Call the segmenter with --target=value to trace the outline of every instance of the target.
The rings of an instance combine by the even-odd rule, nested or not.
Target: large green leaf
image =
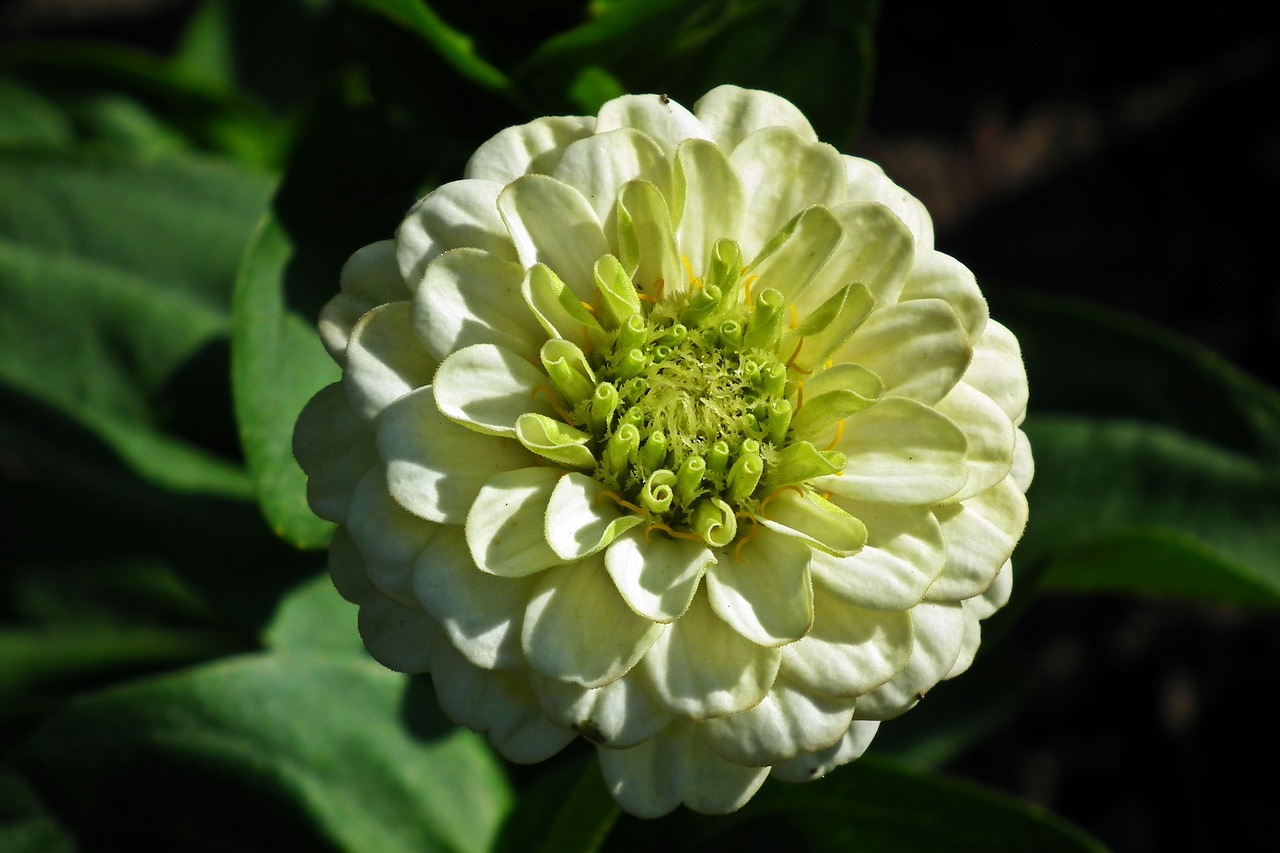
[[[50,817],[26,784],[16,776],[8,772],[0,774],[0,851],[7,853],[71,853],[77,849],[72,837]]]
[[[245,455],[264,513],[275,533],[300,548],[324,547],[334,525],[313,515],[306,502],[306,477],[292,455],[292,429],[301,410],[316,390],[337,379],[339,370],[326,353],[313,326],[287,307],[283,290],[285,270],[294,252],[288,236],[273,218],[265,220],[246,257],[237,283],[235,303],[235,328],[232,340],[232,374],[236,411]]]
[[[18,747],[13,761],[54,815],[77,834],[114,849],[337,849],[353,851],[483,851],[488,849],[511,797],[496,760],[478,735],[448,726],[414,683],[367,660],[286,655],[255,655],[221,661],[192,671],[125,686],[74,703]]]
[[[1021,341],[1031,384],[1031,413],[1026,425],[1036,459],[1036,479],[1029,493],[1032,519],[1014,562],[1046,561],[1048,588],[1137,592],[1269,607],[1280,607],[1280,424],[1280,395],[1200,346],[1138,320],[1095,306],[1041,295],[995,293],[993,313],[1013,329]]]
[[[608,845],[610,849],[663,849],[681,852],[710,849],[758,850],[787,849],[899,853],[1034,851],[1038,853],[1099,853],[1106,848],[1077,828],[1035,806],[981,787],[868,755],[813,783],[793,784],[770,781],[744,808],[724,818],[706,818],[682,811],[658,825],[645,825],[628,819],[616,827]]]

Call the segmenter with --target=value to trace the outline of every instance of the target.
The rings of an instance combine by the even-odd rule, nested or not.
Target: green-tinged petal
[[[958,601],[980,594],[990,586],[999,570],[1010,557],[1027,521],[1027,500],[1013,478],[1007,478],[999,484],[961,503],[937,508],[935,512],[947,545],[947,560],[943,571],[928,590],[926,598],[932,601]]]
[[[834,556],[847,556],[860,550],[867,541],[867,530],[862,521],[835,504],[808,490],[785,489],[767,501],[756,516],[757,523],[780,535],[796,538],[819,550]]]
[[[411,674],[427,672],[433,667],[433,636],[438,630],[431,617],[414,607],[408,607],[379,594],[361,603],[358,615],[358,630],[367,651],[377,662],[394,671]]]
[[[651,738],[672,722],[672,718],[635,675],[626,675],[600,688],[586,688],[554,679],[548,679],[532,671],[530,681],[545,713],[556,724],[575,731],[594,744],[614,749],[626,749],[637,745]]]
[[[1015,442],[1015,428],[1006,413],[987,395],[962,381],[942,400],[936,405],[936,409],[958,426],[965,435],[967,444],[966,463],[969,475],[964,488],[950,500],[955,501],[963,500],[990,488],[1005,478],[1010,472]]]
[[[545,523],[545,539],[563,561],[575,560],[601,551],[625,531],[643,522],[641,517],[621,510],[618,504],[608,496],[606,487],[589,476],[574,472],[560,478],[546,508]]]
[[[745,192],[747,215],[743,224],[741,241],[744,257],[752,259],[787,222],[799,212],[813,205],[835,206],[846,200],[843,162],[838,151],[829,145],[807,140],[788,127],[767,127],[750,134],[731,152],[730,161],[742,181]]]
[[[340,523],[345,520],[351,497],[359,481],[376,462],[372,431],[367,423],[355,414],[340,383],[334,383],[322,389],[307,403],[300,415],[293,434],[293,454],[307,476],[307,501],[313,512],[323,518]]]
[[[356,251],[344,264],[340,279],[340,292],[323,307],[318,318],[320,337],[330,355],[340,364],[345,363],[345,352],[350,334],[356,323],[367,311],[378,305],[410,298],[411,293],[400,273],[395,259],[395,241],[387,240],[366,246]]]
[[[945,301],[957,314],[971,343],[978,341],[984,330],[989,318],[988,305],[978,287],[973,273],[957,260],[940,252],[931,251],[918,254],[900,296],[901,301],[936,298]]]
[[[526,449],[563,467],[591,470],[597,462],[587,445],[592,441],[592,435],[567,425],[560,421],[543,415],[530,413],[521,416],[516,423],[516,438]]]
[[[685,613],[660,635],[639,666],[652,690],[672,714],[680,718],[695,721],[724,716],[753,707],[767,694],[777,674],[781,653],[779,649],[763,647],[746,639],[718,617],[704,594],[697,594]]]
[[[497,209],[496,202],[503,185],[494,181],[480,180],[460,180],[441,185],[422,199],[411,209],[396,232],[396,258],[401,275],[411,290],[416,290],[429,263],[445,251],[469,246],[509,262],[517,260],[514,245]]]
[[[855,704],[855,717],[860,720],[887,720],[897,716],[912,707],[950,671],[958,658],[963,641],[965,615],[960,604],[937,604],[921,603],[909,611],[913,637],[910,658],[906,666],[888,682],[858,699]]]
[[[805,401],[829,393],[841,390],[849,390],[869,400],[875,400],[882,396],[884,388],[883,384],[877,375],[864,367],[846,363],[839,363],[817,371],[803,383]]]
[[[553,394],[546,374],[509,350],[490,344],[477,344],[455,352],[443,361],[434,378],[434,388],[437,405],[443,414],[471,429],[491,435],[514,436],[516,422],[523,413],[534,412],[550,416],[557,413],[550,399]]]
[[[803,637],[813,623],[813,591],[808,569],[811,551],[809,546],[790,537],[760,530],[733,554],[721,551],[717,564],[708,569],[705,581],[709,603],[716,614],[735,631],[757,645],[772,647],[784,645]]]
[[[835,768],[860,758],[870,744],[878,730],[879,722],[855,720],[836,744],[820,752],[801,754],[788,761],[777,764],[772,769],[771,775],[783,781],[795,783],[811,781],[822,777]]]
[[[708,134],[692,113],[678,103],[655,94],[627,95],[610,100],[602,106],[597,117],[596,133],[604,133],[618,128],[629,127],[641,131],[653,139],[662,150],[666,158],[671,159],[679,142],[689,138],[708,138]]]
[[[912,268],[914,244],[910,231],[891,212],[881,205],[862,202],[852,202],[835,207],[832,212],[843,227],[843,238],[813,282],[807,293],[802,294],[800,309],[810,310],[837,290],[852,282],[860,282],[868,287],[878,304],[882,306],[895,304]]]
[[[836,595],[854,605],[875,610],[904,610],[918,603],[943,569],[946,559],[946,542],[937,520],[928,506],[864,504],[836,497],[834,501],[865,524],[868,532],[867,544],[856,554],[841,558],[815,552],[811,566],[811,573],[819,596],[826,594]]]
[[[812,374],[849,340],[873,313],[875,299],[865,284],[857,283],[845,287],[808,315],[795,328],[786,331],[781,344],[781,351],[791,353],[788,362],[791,368],[805,374]]]
[[[600,316],[611,329],[624,324],[632,316],[641,313],[640,300],[629,275],[615,256],[609,254],[601,257],[594,266],[594,279],[600,296],[599,303],[604,309]]]
[[[800,753],[812,753],[829,749],[843,738],[852,721],[854,704],[852,700],[810,695],[779,677],[770,693],[755,707],[731,716],[708,721],[695,728],[705,744],[722,757],[739,765],[762,767],[788,761]]]
[[[1022,429],[1016,429],[1013,459],[1010,474],[1023,492],[1027,491],[1034,478],[1034,463],[1028,437]]]
[[[377,468],[368,473],[357,487],[352,499],[346,527],[364,562],[366,572],[371,582],[385,595],[407,606],[418,607],[412,591],[412,568],[419,555],[428,545],[441,526],[412,515],[397,504],[388,494],[383,469]]]
[[[793,433],[799,439],[818,441],[822,435],[830,436],[836,423],[871,406],[881,395],[883,387],[878,377],[870,371],[858,365],[845,363],[820,371],[811,379],[803,382],[803,397],[797,400],[802,403],[793,416],[790,427]]]
[[[972,348],[956,314],[945,302],[935,299],[921,299],[894,305],[874,311],[835,356],[837,361],[857,363],[875,372],[884,383],[886,396],[906,397],[932,406],[948,394],[968,368],[972,355]]]
[[[814,625],[805,637],[782,649],[781,674],[806,691],[818,695],[853,699],[885,683],[905,667],[911,655],[912,645],[911,619],[908,613],[899,611],[881,612],[856,607],[834,596],[826,595],[816,599]]]
[[[794,131],[803,141],[817,141],[817,136],[809,122],[797,107],[784,98],[769,92],[742,88],[734,85],[721,85],[708,92],[695,103],[693,110],[694,114],[718,145],[729,152],[748,136],[758,130],[769,127],[784,127]]]
[[[625,269],[629,271],[639,292],[655,298],[664,293],[668,295],[685,291],[688,285],[687,276],[677,250],[670,212],[665,199],[653,184],[642,181],[632,181],[623,187],[618,196],[618,228],[619,259]]]
[[[887,177],[881,167],[867,160],[845,155],[844,162],[849,197],[851,201],[876,203],[885,207],[910,230],[918,254],[934,249],[934,232],[931,218],[921,203]]]
[[[525,605],[537,584],[537,578],[502,578],[480,571],[473,563],[462,527],[444,525],[420,555],[413,568],[412,588],[420,607],[438,622],[454,648],[475,665],[484,669],[513,670],[524,665],[520,642],[521,621]]]
[[[564,472],[558,468],[534,467],[500,473],[490,478],[478,493],[465,522],[466,539],[476,565],[484,571],[506,577],[522,577],[564,562],[545,541],[544,520],[552,493]]]
[[[404,508],[421,518],[447,524],[462,524],[485,482],[496,473],[534,465],[536,460],[513,440],[488,436],[463,428],[442,415],[437,408],[432,387],[424,387],[402,398],[385,411],[378,425],[377,447],[387,467],[387,486],[392,497]]]
[[[441,361],[454,352],[475,344],[492,344],[500,346],[529,361],[536,361],[538,349],[548,336],[527,309],[520,296],[524,270],[519,264],[476,249],[462,248],[445,252],[428,266],[413,301],[413,324],[418,337],[431,355]]]
[[[745,196],[741,181],[732,167],[725,152],[710,141],[693,139],[682,142],[676,152],[672,212],[678,223],[676,234],[680,249],[688,259],[695,275],[704,276],[711,265],[715,243],[722,238],[737,239],[745,210]]]
[[[704,543],[670,538],[657,532],[647,539],[639,530],[634,529],[614,540],[605,552],[605,565],[619,592],[632,609],[655,622],[671,622],[685,613],[707,568],[715,563],[715,556]]]
[[[597,320],[572,290],[548,267],[542,264],[535,264],[527,272],[520,286],[521,298],[527,309],[526,313],[534,318],[545,333],[553,338],[566,340],[583,350],[589,351],[606,343],[607,336]]]
[[[973,360],[964,376],[964,381],[981,391],[997,403],[1016,424],[1020,424],[1026,411],[1028,400],[1027,377],[1018,341],[1008,329],[996,321],[989,321],[982,336],[974,346]]]
[[[547,677],[591,688],[601,687],[618,679],[632,668],[652,646],[665,627],[633,612],[618,594],[604,567],[602,556],[549,570],[543,574],[527,605],[522,631],[522,646],[530,667]]]
[[[469,179],[481,179],[505,185],[526,174],[547,174],[555,167],[565,149],[574,141],[590,136],[595,128],[595,121],[590,117],[564,116],[540,118],[525,124],[504,129],[481,145],[470,158],[464,170],[464,176]]]
[[[554,270],[580,300],[591,301],[594,290],[592,271],[595,260],[611,250],[591,204],[573,187],[545,175],[531,175],[518,179],[505,187],[498,200],[498,207],[515,243],[520,262],[526,267],[542,262]]]
[[[558,752],[575,738],[573,732],[553,724],[542,712],[524,674],[490,671],[474,666],[454,650],[438,628],[432,650],[432,681],[441,710],[454,721],[479,732],[487,733],[492,743],[504,757],[516,763],[529,764],[545,760]]]
[[[968,476],[964,461],[966,445],[963,432],[944,416],[918,402],[902,398],[887,398],[845,420],[842,434],[834,449],[847,455],[845,473],[815,479],[813,486],[856,500],[903,504],[928,504],[940,502],[952,496],[962,488]]]
[[[768,768],[744,767],[722,759],[701,742],[691,724],[675,722],[656,736],[630,749],[617,750],[600,748],[598,754],[606,785],[614,798],[627,812],[645,818],[661,817],[683,803],[692,810],[708,814],[725,814],[738,809],[752,797],[768,775]]]
[[[670,195],[671,167],[662,150],[651,136],[630,127],[624,127],[606,132],[599,132],[568,146],[551,176],[577,189],[590,203],[607,234],[613,233],[618,189],[629,181],[640,180],[654,184],[666,198]]]
[[[757,277],[751,284],[752,292],[759,292],[772,287],[782,293],[787,306],[795,305],[799,311],[803,293],[842,238],[842,226],[826,207],[816,206],[805,209],[783,227],[752,262],[745,275]]]
[[[366,313],[357,323],[352,332],[346,352],[347,364],[343,376],[343,383],[354,412],[371,422],[388,406],[414,389],[430,383],[437,365],[413,333],[410,302],[400,301],[379,306]]]

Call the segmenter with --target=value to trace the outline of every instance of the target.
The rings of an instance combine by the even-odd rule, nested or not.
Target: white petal
[[[959,504],[943,506],[935,509],[947,546],[947,561],[943,571],[927,592],[926,598],[933,601],[959,601],[980,594],[989,587],[1000,568],[1010,557],[1027,521],[1027,502],[1019,487],[1010,477],[999,484]]]
[[[544,711],[553,722],[575,731],[592,743],[614,749],[626,749],[637,745],[654,736],[672,722],[673,718],[633,673],[626,675],[600,688],[587,688],[545,677],[532,672],[531,682]]]
[[[664,100],[656,94],[627,95],[611,100],[602,106],[597,117],[596,133],[603,133],[624,127],[634,128],[650,136],[659,146],[668,160],[672,157],[678,144],[687,138],[709,138],[708,133],[693,115],[684,107],[670,99]]]
[[[612,233],[615,226],[615,208],[620,188],[629,181],[642,180],[655,185],[665,197],[670,197],[671,167],[661,148],[649,135],[625,126],[609,132],[598,132],[567,147],[551,176],[577,189],[588,201],[607,234]]]
[[[1013,573],[1011,560],[1002,566],[991,585],[980,595],[966,600],[962,603],[968,615],[981,620],[987,618],[1008,603],[1011,594],[1013,581]]]
[[[411,589],[413,564],[439,529],[439,525],[421,519],[405,511],[388,494],[383,469],[375,468],[362,479],[354,492],[347,521],[347,529],[364,562],[369,579],[382,593],[407,606],[416,607],[417,601]]]
[[[434,393],[439,410],[448,417],[478,432],[513,437],[515,433],[515,423],[522,414],[533,412],[551,416],[558,413],[548,399],[550,391],[549,381],[545,373],[510,351],[492,344],[477,344],[455,352],[443,361],[434,378]]]
[[[912,648],[911,620],[907,613],[895,611],[875,611],[858,608],[833,596],[820,596],[815,603],[815,622],[807,636],[782,649],[782,675],[808,692],[826,696],[853,699],[887,682],[907,664]]]
[[[675,716],[696,721],[732,714],[755,705],[767,694],[778,671],[780,650],[755,645],[727,626],[712,610],[705,595],[698,593],[682,617],[669,625],[644,658],[639,669],[647,678],[653,692]]]
[[[466,538],[476,565],[484,571],[506,577],[520,577],[538,572],[563,562],[547,543],[544,532],[546,508],[556,484],[564,472],[554,468],[534,467],[505,472],[491,477],[480,490],[465,522]]]
[[[539,348],[547,337],[520,298],[524,270],[520,265],[480,250],[464,248],[444,253],[428,266],[414,298],[412,316],[415,330],[428,352],[440,362],[454,352],[474,344],[496,344],[531,362],[536,362]]]
[[[520,261],[526,268],[537,263],[545,263],[567,284],[580,300],[590,302],[594,296],[593,266],[597,259],[611,251],[594,210],[578,190],[549,176],[531,175],[519,179],[505,187],[498,200],[498,207],[515,243]]]
[[[644,521],[640,516],[622,512],[617,504],[606,496],[607,489],[594,479],[578,472],[570,472],[558,481],[548,503],[545,519],[545,537],[551,548],[565,561],[580,559],[604,549],[619,535]]]
[[[361,604],[358,616],[358,629],[366,649],[377,662],[394,671],[413,674],[427,672],[433,665],[433,649],[432,638],[438,630],[431,617],[414,607],[407,607],[381,595],[376,595]]]
[[[694,733],[692,725],[675,722],[656,736],[630,749],[618,750],[599,748],[597,752],[607,787],[614,798],[626,811],[636,816],[650,818],[665,815],[682,803],[695,811],[710,814],[726,814],[745,804],[759,788],[768,772],[768,768],[747,768],[724,760],[707,748]]]
[[[481,145],[467,163],[464,174],[467,179],[481,179],[505,185],[525,174],[548,174],[555,166],[563,152],[572,142],[592,134],[596,122],[591,117],[559,116],[540,118],[525,124],[505,129]]]
[[[710,549],[702,543],[656,535],[648,539],[636,529],[616,539],[605,552],[605,565],[619,592],[634,611],[656,622],[670,622],[681,616],[687,609],[707,568],[715,563],[715,557]]]
[[[480,571],[471,558],[462,528],[444,525],[420,555],[413,568],[412,588],[421,608],[439,623],[453,646],[475,665],[487,669],[513,670],[522,666],[524,661],[520,643],[520,632],[525,606],[537,583],[535,578],[500,578]]]
[[[946,559],[946,545],[938,522],[929,507],[868,504],[836,499],[844,509],[864,522],[868,531],[867,545],[856,554],[843,558],[815,552],[810,570],[820,595],[825,592],[837,595],[852,604],[875,610],[904,610],[919,602],[942,570]]]
[[[878,165],[867,160],[845,155],[844,162],[850,200],[874,202],[885,206],[911,230],[918,254],[934,249],[934,234],[932,222],[923,204],[889,179]]]
[[[433,644],[432,681],[442,711],[454,721],[480,732],[487,732],[493,744],[505,758],[517,763],[531,764],[545,760],[558,752],[576,737],[572,732],[555,725],[542,713],[535,696],[523,674],[489,671],[474,666],[459,655],[437,631],[438,640]]]
[[[469,247],[483,251],[505,261],[516,261],[515,247],[497,210],[496,200],[504,184],[485,180],[462,180],[443,184],[418,202],[410,211],[396,232],[396,255],[398,267],[404,280],[412,290],[416,290],[429,263],[442,253],[456,248]]]
[[[627,673],[651,647],[664,628],[629,609],[618,594],[604,568],[601,557],[547,570],[541,577],[527,607],[522,632],[522,644],[529,665],[544,676],[590,688],[602,687]]]
[[[1015,442],[1012,467],[1010,474],[1023,492],[1027,491],[1034,478],[1034,463],[1030,446],[1026,433],[1018,428],[1015,432]]]
[[[811,696],[780,678],[768,695],[756,707],[731,716],[707,721],[698,725],[695,730],[712,750],[727,760],[746,766],[767,766],[790,760],[800,753],[810,753],[828,749],[841,740],[852,723],[853,701]]]
[[[755,518],[756,522],[774,533],[797,539],[818,551],[838,556],[846,556],[856,553],[866,544],[867,530],[861,521],[838,506],[807,490],[798,493],[793,489],[786,489],[766,498]]]
[[[344,599],[355,604],[360,604],[375,596],[381,596],[369,579],[364,566],[364,561],[345,526],[339,526],[335,532],[329,547],[327,566],[335,588]]]
[[[939,502],[953,495],[963,486],[968,474],[964,464],[965,442],[963,433],[945,417],[917,402],[902,398],[888,398],[846,419],[843,434],[834,448],[848,456],[844,474],[814,478],[814,487],[857,500],[888,503],[927,504]]]
[[[705,140],[687,140],[678,147],[676,154],[672,213],[678,224],[676,236],[680,249],[688,259],[695,275],[705,275],[712,258],[715,242],[723,238],[737,239],[745,210],[745,196],[742,184],[724,152],[713,143]]]
[[[351,331],[361,316],[377,305],[410,298],[411,292],[401,276],[396,262],[394,241],[388,240],[366,246],[356,251],[345,263],[340,278],[340,293],[329,301],[320,312],[318,324],[321,339],[331,356],[340,364],[344,363],[347,344]]]
[[[661,293],[672,294],[685,291],[689,283],[677,249],[670,211],[665,200],[656,187],[646,182],[636,181],[625,185],[619,195],[618,214],[618,232],[619,260],[630,273],[638,291],[656,299]]]
[[[734,557],[722,550],[717,564],[706,571],[706,587],[709,601],[716,614],[743,637],[760,646],[780,646],[803,637],[813,623],[813,592],[808,568],[812,549],[803,542],[768,531],[759,531]]]
[[[734,85],[721,85],[711,90],[695,103],[693,112],[718,145],[729,152],[751,133],[766,127],[787,127],[805,141],[817,141],[817,135],[801,111],[787,99],[769,92],[742,88]]]
[[[924,604],[916,605],[910,612],[913,640],[910,660],[905,667],[887,683],[857,700],[855,704],[855,718],[862,720],[886,720],[897,716],[912,707],[951,670],[959,656],[963,642],[965,617],[960,604]]]
[[[432,387],[428,386],[406,395],[386,410],[378,425],[378,449],[387,466],[387,484],[389,492],[402,507],[424,519],[449,524],[462,524],[485,482],[496,473],[535,465],[537,460],[515,441],[481,434],[460,426],[442,415],[437,408]]]
[[[855,720],[841,739],[835,745],[816,753],[798,755],[795,759],[773,766],[771,775],[783,781],[797,783],[810,781],[820,778],[835,768],[860,758],[870,744],[879,727],[879,722]]]
[[[831,212],[842,227],[842,238],[806,292],[802,294],[798,306],[802,314],[812,310],[837,291],[852,282],[864,283],[881,306],[893,305],[908,279],[914,252],[913,239],[907,227],[882,205],[862,202],[850,202],[835,207]]]
[[[413,331],[410,316],[410,303],[401,301],[383,305],[369,311],[357,323],[352,332],[346,352],[347,361],[343,383],[354,411],[371,422],[388,406],[414,389],[430,383],[437,366]]]
[[[1016,423],[1020,423],[1027,407],[1028,397],[1027,378],[1018,342],[1011,332],[1004,326],[993,320],[987,324],[983,335],[975,345],[973,361],[964,377],[965,381],[993,399]]]
[[[997,484],[1010,473],[1015,443],[1015,429],[1007,414],[990,398],[965,382],[959,382],[945,398],[937,403],[936,409],[959,427],[966,437],[966,463],[968,478],[963,489],[952,497],[951,501],[964,500]]]
[[[900,297],[902,301],[937,298],[947,302],[959,318],[971,343],[978,341],[984,330],[989,318],[987,302],[979,290],[973,273],[956,259],[937,251],[918,253]]]
[[[791,230],[782,243],[757,257],[747,271],[747,275],[755,275],[759,279],[751,285],[755,293],[768,287],[779,290],[788,304],[796,306],[799,319],[805,318],[812,309],[817,308],[830,293],[819,299],[806,299],[806,291],[811,281],[840,242],[843,235],[841,224],[831,212],[823,207],[815,206],[807,209],[785,227]]]
[[[835,361],[855,363],[874,371],[885,384],[885,395],[910,398],[931,406],[945,397],[961,378],[970,363],[972,349],[957,316],[945,302],[935,299],[901,303],[874,311],[835,356]]]
[[[353,412],[340,382],[322,388],[305,406],[294,429],[292,450],[307,477],[307,501],[313,512],[323,518],[340,523],[345,520],[351,496],[360,480],[377,462],[372,433],[368,425]]]
[[[944,675],[942,681],[959,676],[968,670],[974,661],[981,642],[981,628],[979,619],[971,611],[969,607],[965,606],[964,611],[965,616],[963,636],[959,654],[951,669]]]
[[[735,148],[729,159],[744,185],[748,216],[744,222],[741,243],[744,258],[752,259],[774,234],[799,212],[813,205],[834,206],[846,200],[843,164],[839,153],[832,146],[806,140],[792,130],[780,127],[770,127],[752,133]]]

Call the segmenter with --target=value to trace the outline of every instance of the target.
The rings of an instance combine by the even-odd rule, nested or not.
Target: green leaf
[[[487,851],[510,804],[510,795],[497,761],[478,735],[448,726],[418,683],[365,660],[282,655],[255,655],[221,661],[187,672],[122,687],[75,702],[16,749],[13,763],[66,826],[103,846],[132,849],[210,849],[337,849],[360,851]]]
[[[292,427],[305,404],[318,389],[338,379],[339,370],[325,351],[312,324],[286,306],[284,289],[286,269],[295,251],[290,240],[278,223],[270,218],[264,221],[244,260],[236,286],[232,343],[232,381],[236,414],[246,459],[265,517],[276,534],[300,548],[317,548],[326,546],[334,525],[315,516],[306,503],[306,477],[292,455]]]
[[[74,137],[71,125],[67,118],[55,104],[30,88],[6,76],[0,76],[0,146],[59,147],[70,143]]]
[[[270,180],[259,174],[188,156],[159,159],[0,149],[0,340],[0,388],[39,404],[8,404],[0,418],[0,428],[29,450],[45,441],[38,406],[51,407],[91,431],[143,476],[172,488],[241,498],[249,496],[248,480],[235,462],[200,444],[216,435],[218,402],[227,400],[227,387],[210,367],[229,328],[229,297],[236,264],[270,190]]]
[[[16,775],[5,772],[0,774],[0,851],[7,853],[73,853],[77,848],[72,837],[49,816],[26,784]]]
[[[267,646],[277,650],[317,653],[332,653],[340,655],[365,655],[364,648],[358,631],[356,606],[342,599],[335,589],[326,571],[314,577],[298,586],[283,598],[270,625],[266,629],[264,637]]]
[[[1016,559],[1051,560],[1044,582],[1048,588],[1123,591],[1280,608],[1280,470],[1169,429],[1135,422],[1043,417],[1028,422],[1027,429],[1036,456],[1037,476],[1029,495],[1032,519]]]
[[[450,26],[423,0],[348,0],[354,5],[385,18],[419,36],[461,76],[484,89],[497,92],[509,92],[512,86],[506,75],[479,55],[470,36]]]
[[[1104,847],[1082,831],[1034,805],[973,785],[876,757],[866,756],[813,783],[791,784],[770,780],[744,808],[724,818],[705,818],[681,811],[653,829],[629,821],[619,825],[614,835],[669,850],[742,849],[774,849],[770,844],[812,851],[844,851],[900,853],[1031,851],[1038,853],[1103,853]]]

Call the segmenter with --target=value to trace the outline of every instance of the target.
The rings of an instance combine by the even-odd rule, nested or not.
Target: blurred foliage
[[[544,3],[399,0],[206,0],[167,56],[114,42],[10,44],[0,49],[0,480],[7,521],[0,595],[0,851],[119,848],[429,850],[528,849],[557,835],[556,806],[579,770],[577,753],[514,785],[482,740],[443,722],[427,684],[375,666],[359,648],[354,614],[319,571],[330,528],[306,509],[303,478],[289,450],[292,425],[307,398],[337,374],[311,329],[347,255],[389,235],[415,197],[459,175],[470,150],[500,128],[544,114],[590,112],[622,91],[659,91],[686,103],[723,81],[770,89],[797,103],[823,138],[847,149],[863,124],[872,90],[874,0],[552,0]],[[1003,634],[1032,596],[1047,589],[1138,593],[1272,609],[1280,604],[1280,397],[1179,337],[1097,308],[1011,290],[992,294],[994,310],[1023,340],[1033,394],[1029,431],[1039,466],[1015,603],[988,626],[988,638]],[[773,783],[731,820],[678,817],[614,831],[608,846],[730,844],[761,849],[798,833],[812,849],[1099,850],[1076,830],[1024,804],[938,777],[928,769],[967,749],[1018,710],[1017,678],[985,655],[973,673],[882,734],[881,758],[865,759],[804,790]]]

